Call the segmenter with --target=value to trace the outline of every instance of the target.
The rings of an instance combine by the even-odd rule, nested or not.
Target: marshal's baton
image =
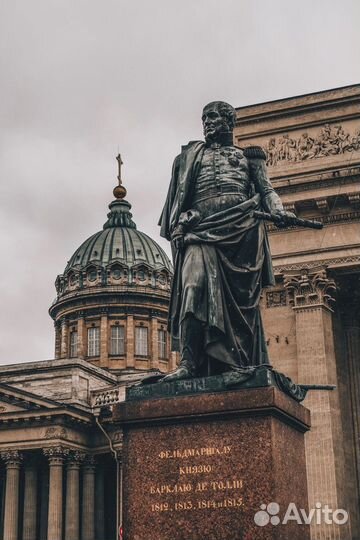
[[[322,229],[324,224],[318,221],[303,219],[295,217],[285,217],[284,222],[284,226],[291,226],[295,225],[295,226],[311,228],[316,229]],[[272,222],[276,224],[280,222],[281,224],[281,216],[274,214],[258,211],[253,211],[253,217],[264,220]]]

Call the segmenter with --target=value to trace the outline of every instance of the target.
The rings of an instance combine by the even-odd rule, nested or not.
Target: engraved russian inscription
[[[162,466],[170,467],[174,477],[180,481],[172,483],[150,483],[148,487],[148,493],[157,498],[150,503],[150,512],[182,512],[208,510],[213,510],[221,508],[241,508],[244,503],[242,492],[244,485],[243,479],[236,476],[224,479],[221,474],[223,461],[231,455],[232,449],[231,445],[185,448],[163,449],[156,455],[159,462],[164,462]]]

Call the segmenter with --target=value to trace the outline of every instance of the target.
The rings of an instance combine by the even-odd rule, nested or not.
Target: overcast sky
[[[134,217],[139,229],[159,240],[157,222],[167,188],[173,159],[183,143],[202,136],[200,119],[202,106],[212,100],[221,99],[240,106],[332,88],[360,82],[360,2],[356,0],[216,0],[137,0],[2,0],[0,10],[0,209],[0,248],[1,252],[0,301],[0,363],[4,364],[53,358],[54,344],[53,325],[47,311],[55,295],[54,281],[76,248],[89,236],[102,228],[116,181],[116,154],[119,148],[124,161],[123,174]]]

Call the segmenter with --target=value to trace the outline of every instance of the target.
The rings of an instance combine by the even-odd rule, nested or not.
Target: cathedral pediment
[[[42,409],[53,409],[60,406],[57,402],[47,399],[41,398],[33,394],[6,384],[0,384],[0,415],[8,413],[26,411],[36,411]]]

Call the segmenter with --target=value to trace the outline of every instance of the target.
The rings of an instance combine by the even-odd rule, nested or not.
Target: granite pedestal
[[[193,394],[168,397],[139,399],[139,395],[129,394],[129,400],[117,405],[114,411],[114,420],[120,424],[124,431],[123,462],[123,516],[124,540],[308,540],[310,527],[292,521],[282,525],[282,520],[289,503],[295,503],[297,508],[307,510],[307,487],[304,442],[304,434],[310,427],[310,418],[308,410],[273,386]],[[277,515],[255,514],[271,503],[277,503],[280,509]],[[264,525],[272,517],[279,517]],[[278,507],[270,506],[272,512]]]

